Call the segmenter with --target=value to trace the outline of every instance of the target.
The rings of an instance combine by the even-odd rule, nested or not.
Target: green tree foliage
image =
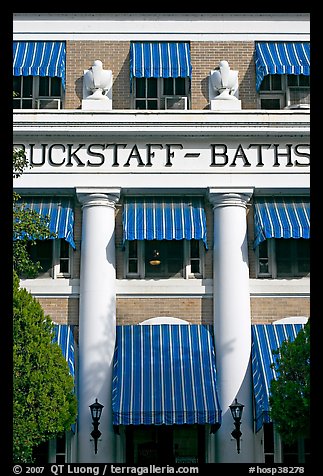
[[[271,416],[277,427],[277,429],[284,441],[289,444],[295,442],[300,437],[309,437],[310,405],[310,321],[308,320],[305,326],[298,334],[294,341],[284,341],[280,349],[274,352],[278,356],[276,361],[272,366],[278,373],[278,379],[271,382],[270,394]]]
[[[33,462],[32,452],[34,448],[40,444],[60,435],[76,421],[77,403],[74,391],[74,382],[59,345],[53,342],[53,324],[49,316],[45,316],[42,308],[38,301],[24,289],[20,288],[18,275],[36,276],[40,268],[39,263],[34,263],[31,259],[28,252],[28,244],[35,244],[35,240],[56,237],[48,228],[48,219],[40,215],[21,202],[19,194],[13,193],[13,258],[14,276],[13,299],[13,454],[14,463]],[[18,178],[28,165],[24,152],[17,149],[13,153],[13,177]]]
[[[69,374],[68,365],[58,344],[53,342],[53,324],[50,318],[44,315],[44,311],[36,299],[24,289],[19,287],[19,277],[14,272],[13,311],[13,421],[13,458],[15,463],[32,462],[32,450],[41,443],[58,436],[66,430],[70,430],[70,426],[76,421],[77,403],[74,393],[74,384],[73,377]]]
[[[30,208],[20,200],[20,196],[14,192],[13,195],[13,267],[19,276],[31,277],[36,277],[41,268],[40,263],[32,261],[27,247],[35,245],[37,239],[43,239],[55,237],[55,234],[50,232],[48,226],[48,217],[44,217]],[[14,149],[13,154],[13,177],[17,178],[21,175],[28,164],[24,151],[20,149]]]

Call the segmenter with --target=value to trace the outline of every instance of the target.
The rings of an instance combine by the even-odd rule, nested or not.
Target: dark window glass
[[[129,257],[128,264],[128,269],[129,273],[137,273],[138,271],[138,242],[135,240],[130,240],[128,246]]]
[[[13,90],[15,94],[15,97],[20,97],[21,95],[21,76],[14,76],[13,79]]]
[[[268,75],[266,75],[263,79],[260,86],[260,90],[263,91],[269,91],[270,89],[270,76]]]
[[[156,100],[148,100],[147,103],[147,108],[149,109],[156,110],[158,107],[158,101]]]
[[[183,240],[147,240],[145,243],[145,272],[146,276],[181,277],[183,276]],[[151,265],[149,262],[155,250],[159,251],[160,265]]]
[[[144,100],[137,100],[136,103],[136,109],[142,109],[142,110],[146,109],[146,101]]]
[[[69,245],[67,241],[61,238],[60,243],[60,272],[63,273],[69,273]]]
[[[33,93],[33,77],[31,76],[24,76],[22,80],[23,81],[23,85],[22,96],[25,98],[32,97]]]
[[[174,83],[173,78],[164,78],[163,81],[163,91],[164,95],[174,95]]]
[[[271,98],[273,99],[261,99],[261,109],[266,109],[277,110],[281,109],[281,104],[280,99],[276,98]]]
[[[309,240],[305,239],[297,239],[295,243],[296,247],[296,251],[298,266],[298,272],[300,273],[304,273],[306,274],[310,272],[310,251]]]
[[[310,87],[310,76],[308,75],[299,75],[299,85],[305,87],[303,86],[307,87]]]
[[[259,273],[264,273],[268,274],[269,270],[268,248],[268,244],[267,239],[259,244],[258,254],[259,264]]]
[[[30,244],[28,248],[29,248],[30,255],[33,262],[39,262],[42,268],[39,273],[39,277],[47,277],[51,275],[52,262],[53,246],[53,240],[37,240],[35,245]]]
[[[281,75],[273,74],[275,75],[271,75],[271,90],[274,91],[281,91],[282,89],[282,77]]]
[[[65,444],[66,442],[65,435],[61,437],[59,437],[57,438],[56,443],[56,453],[65,453]]]
[[[201,272],[200,267],[200,252],[199,241],[194,239],[190,240],[190,257],[191,273],[199,273]]]
[[[199,258],[199,241],[195,239],[191,239],[193,240],[190,240],[191,258]]]
[[[147,97],[150,98],[157,98],[157,78],[148,78],[147,81]]]
[[[44,77],[40,76],[39,79],[39,96],[50,96],[50,78],[48,77]]]
[[[145,98],[146,94],[145,95],[146,90],[145,86],[146,82],[145,78],[136,78],[136,97],[139,98]]]
[[[292,245],[289,239],[276,239],[276,258],[277,276],[291,274],[292,270]]]
[[[185,90],[185,78],[175,78],[175,94],[177,95],[181,95],[181,96],[185,95],[186,91]]]
[[[25,99],[21,101],[22,109],[30,109],[34,106],[33,105],[32,99]]]
[[[154,464],[169,464],[180,463],[185,464],[205,462],[205,430],[204,425],[181,425],[169,426],[165,425],[153,426],[130,426],[126,426],[126,463],[129,464],[133,463],[141,465]]]
[[[295,276],[305,276],[309,274],[310,270],[310,239],[281,239],[276,239],[275,243],[276,249],[276,258],[277,276],[280,277],[288,275]]]
[[[289,75],[291,74],[287,75],[287,82],[288,86],[298,86],[298,76],[296,75]]]
[[[282,443],[283,447],[283,463],[294,464],[298,463],[299,462],[298,457],[298,442],[296,441],[295,443],[291,444]]]
[[[51,88],[50,95],[53,96],[61,96],[61,78],[56,77],[52,77],[51,80]]]
[[[49,445],[48,441],[47,441],[33,448],[32,453],[33,453],[33,457],[34,459],[33,464],[39,464],[37,465],[49,463],[48,462],[48,453]]]

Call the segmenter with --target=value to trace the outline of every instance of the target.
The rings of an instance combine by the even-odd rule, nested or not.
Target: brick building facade
[[[173,443],[171,462],[280,462],[309,460],[308,441],[287,449],[274,432],[270,419],[256,427],[258,407],[251,356],[255,326],[272,329],[280,319],[288,329],[304,325],[310,314],[308,210],[309,190],[309,60],[309,20],[307,14],[116,14],[18,13],[14,15],[14,87],[18,94],[14,101],[14,144],[24,148],[32,166],[13,185],[26,201],[49,199],[54,208],[68,198],[73,215],[73,243],[64,256],[63,235],[60,245],[53,245],[52,262],[38,279],[21,278],[21,283],[35,296],[54,323],[72,327],[77,351],[76,376],[80,410],[75,433],[66,434],[64,462],[86,462],[146,463],[144,453],[155,438],[162,447],[169,438]],[[129,328],[136,332],[139,325],[170,327],[182,324],[211,330],[216,357],[216,384],[220,402],[213,419],[196,420],[198,411],[183,425],[174,410],[172,424],[152,425],[128,424],[121,409],[117,423],[115,369],[129,356],[118,356],[114,345]],[[181,204],[183,217],[196,198],[207,232],[205,239],[194,234],[200,223],[195,220],[190,227],[177,225],[185,239],[158,238],[170,247],[179,240],[184,245],[168,252],[169,262],[181,258],[180,268],[160,275],[147,262],[151,238],[128,238],[125,220],[132,221],[133,232],[139,233],[138,219],[126,214],[126,206],[137,204],[149,227],[158,233],[156,222],[144,215],[147,203],[153,202],[157,212],[167,210],[173,200]],[[189,56],[176,58],[182,68],[186,59],[190,69],[183,76],[175,73],[174,58],[166,73],[148,75],[147,67],[134,67],[136,47],[145,56],[145,44],[188,44]],[[64,52],[59,72],[43,74],[19,62],[21,48],[26,59],[35,41],[39,45],[60,45]],[[104,70],[112,71],[112,88],[104,90],[99,101],[85,95],[85,73],[94,75],[94,60],[101,60]],[[228,408],[235,397],[245,404],[241,453],[237,453],[235,440],[230,437],[232,418]],[[96,397],[104,406],[100,427],[102,434],[96,454],[93,450],[89,405]],[[264,48],[281,48],[298,50],[291,67],[270,64]],[[263,202],[273,223],[273,209],[278,209],[279,222],[289,222],[281,234],[275,221],[270,232],[261,223]],[[212,73],[221,72],[222,85],[228,96],[222,100],[211,98]],[[224,59],[230,65],[227,74],[238,73],[238,86],[225,84],[225,73],[220,67]],[[186,106],[166,110],[167,95],[183,101]],[[58,442],[51,442],[45,458],[56,463]],[[53,91],[58,77],[60,94],[42,93],[43,82]],[[164,463],[163,455],[154,447],[156,461]],[[294,209],[304,211],[304,219],[294,218]],[[259,76],[265,69],[263,85],[258,89]],[[152,63],[165,58],[150,57]],[[305,60],[297,48],[304,49]],[[287,220],[281,207],[287,210]],[[132,417],[135,413],[129,402]]]

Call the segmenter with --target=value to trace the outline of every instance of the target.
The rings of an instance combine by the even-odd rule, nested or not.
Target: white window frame
[[[45,276],[39,275],[34,279],[46,279],[50,278],[54,279],[69,278],[71,277],[72,263],[73,258],[72,247],[68,244],[68,258],[61,258],[61,244],[63,239],[54,238],[56,239],[49,239],[52,243],[52,258],[51,262],[52,264],[50,270],[50,276]],[[60,272],[60,260],[63,259],[68,261],[68,272]]]
[[[21,97],[14,98],[16,102],[20,99],[20,108],[14,108],[17,109],[24,109],[21,107],[23,99],[24,100],[31,100],[32,102],[32,109],[36,109],[37,107],[37,101],[41,99],[45,99],[49,100],[50,99],[54,100],[55,99],[59,99],[60,101],[60,108],[62,107],[63,103],[63,99],[64,91],[61,83],[61,88],[60,94],[59,96],[55,95],[50,95],[46,96],[42,95],[39,94],[39,76],[32,76],[33,79],[32,84],[32,97],[23,97],[21,94]],[[19,77],[23,80],[21,80],[21,93],[22,95],[24,77],[23,75]],[[51,83],[52,78],[53,77],[47,77]]]
[[[190,240],[183,240],[183,278],[175,278],[178,279],[198,279],[203,278],[204,274],[205,257],[204,248],[204,244],[202,240],[199,240],[199,258],[192,258],[195,260],[199,260],[200,266],[199,265],[200,272],[196,273],[192,272],[191,267],[190,244]],[[129,272],[129,241],[126,241],[125,248],[124,273],[126,278],[130,278],[145,279],[145,240],[137,240],[137,262],[138,264],[136,273],[132,272]],[[167,278],[161,277],[161,279],[169,279]]]
[[[289,108],[293,108],[290,98],[290,90],[294,88],[304,89],[308,89],[308,86],[288,86],[288,74],[284,74],[279,76],[281,76],[281,90],[258,90],[258,96],[257,100],[258,104],[257,107],[261,110],[261,99],[280,99],[280,109]],[[299,82],[299,75],[295,75]],[[268,75],[271,76],[273,75]]]
[[[57,440],[56,438],[49,440],[48,453],[48,463],[59,463],[57,460],[57,456],[64,456],[64,461],[65,463],[70,462],[71,448],[71,442],[72,432],[70,431],[65,431],[64,436],[65,441],[65,445],[64,452],[58,452],[57,449]]]
[[[186,97],[187,99],[186,103],[189,110],[190,106],[190,97],[189,93],[190,89],[190,78],[185,78],[185,94],[181,95],[175,94],[176,92],[172,95],[172,94],[164,94],[163,80],[167,78],[154,78],[157,79],[157,97],[147,98],[148,97],[138,98],[136,96],[136,78],[133,78],[132,91],[133,91],[132,98],[132,108],[136,110],[136,100],[144,100],[142,101],[157,100],[157,110],[165,110],[165,98],[168,97],[175,97],[173,98]],[[137,78],[139,79],[143,79],[147,80],[152,78]],[[178,78],[172,78],[174,82]],[[146,108],[141,110],[147,110]],[[147,87],[146,90],[147,93]]]
[[[274,448],[274,453],[265,453],[265,442],[263,447],[264,449],[264,460],[266,455],[273,455],[274,463],[284,463],[284,455],[289,453],[284,451],[284,447],[282,439],[275,427],[275,423],[272,423],[273,440]],[[305,458],[306,454],[305,449],[305,438],[299,437],[297,444],[297,453],[292,453],[297,455],[298,463],[305,463]],[[270,464],[268,461],[266,464]],[[266,423],[263,424],[266,425]]]
[[[53,259],[52,263],[53,263],[52,267],[53,271],[53,277],[54,279],[65,278],[71,278],[72,263],[73,255],[72,251],[72,247],[68,243],[68,257],[66,258],[62,258],[61,255],[61,248],[62,240],[64,239],[53,239]],[[61,259],[66,260],[68,263],[68,271],[66,272],[61,272],[60,269],[60,263]]]

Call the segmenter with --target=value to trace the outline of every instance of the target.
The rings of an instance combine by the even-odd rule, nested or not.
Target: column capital
[[[252,196],[255,189],[248,187],[245,188],[209,188],[208,193],[208,198],[210,202],[214,208],[229,206],[239,206],[245,208],[247,207],[247,204]]]
[[[78,199],[82,205],[82,208],[92,206],[106,206],[114,208],[120,197],[121,188],[112,188],[104,187],[100,188],[94,187],[77,187],[76,190],[76,194]]]

